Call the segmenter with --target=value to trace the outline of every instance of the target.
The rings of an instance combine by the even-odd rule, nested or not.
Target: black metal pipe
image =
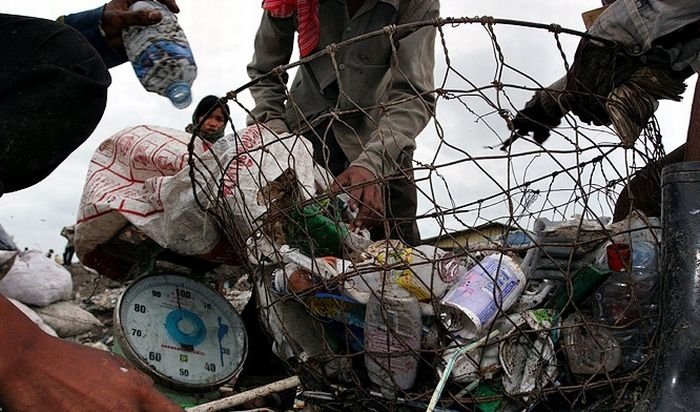
[[[669,165],[662,170],[662,217],[663,235],[662,242],[661,313],[658,356],[648,394],[647,409],[651,411],[700,411],[700,162],[687,162]]]

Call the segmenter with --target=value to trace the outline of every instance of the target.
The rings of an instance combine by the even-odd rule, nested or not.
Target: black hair
[[[217,105],[223,109],[225,118],[229,121],[230,115],[230,110],[227,103],[220,103],[219,98],[213,95],[208,95],[201,99],[196,108],[193,114],[192,119],[193,124],[197,124],[200,117],[205,115]]]

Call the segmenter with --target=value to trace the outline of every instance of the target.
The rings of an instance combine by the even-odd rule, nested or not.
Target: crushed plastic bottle
[[[593,315],[599,322],[616,327],[612,331],[622,350],[622,370],[631,370],[643,363],[649,356],[648,341],[654,330],[656,323],[654,316],[658,310],[656,295],[659,276],[658,263],[658,248],[655,242],[647,241],[632,241],[627,252],[624,245],[613,244],[608,246],[606,255],[608,267],[613,271],[608,280],[595,291],[593,302]]]
[[[187,107],[192,102],[191,86],[196,76],[197,68],[187,39],[174,14],[165,6],[154,1],[137,1],[128,8],[133,11],[142,10],[158,10],[162,15],[162,19],[159,23],[148,26],[132,26],[125,28],[122,32],[123,43],[128,57],[138,78],[146,90],[157,93],[170,99],[174,106],[180,109]]]
[[[331,199],[307,205],[302,208],[298,208],[290,212],[290,221],[285,229],[286,239],[290,246],[299,249],[308,256],[343,256],[343,247],[345,239],[350,235],[347,225],[343,223],[341,214],[342,204]]]

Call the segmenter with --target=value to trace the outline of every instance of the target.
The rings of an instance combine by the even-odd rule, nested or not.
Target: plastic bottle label
[[[484,258],[480,263],[475,266],[450,289],[442,300],[443,304],[459,309],[472,321],[477,332],[485,325],[494,320],[500,310],[507,310],[519,295],[524,286],[525,280],[524,274],[508,257],[500,255],[491,255]]]
[[[188,41],[175,16],[164,6],[156,2],[146,1],[138,1],[131,6],[129,10],[159,10],[163,16],[159,23],[149,26],[131,26],[123,29],[122,36],[126,53],[133,66],[135,72],[145,89],[173,99],[173,96],[168,96],[171,91],[172,86],[176,84],[191,85],[196,76],[197,68]]]
[[[166,58],[171,58],[175,57],[186,60],[188,64],[195,65],[194,59],[190,49],[172,41],[163,40],[150,45],[137,56],[133,64],[136,75],[140,78],[145,78],[150,70],[154,68],[157,61]]]

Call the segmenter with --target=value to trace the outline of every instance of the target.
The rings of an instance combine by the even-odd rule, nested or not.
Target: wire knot
[[[553,23],[549,25],[549,27],[548,31],[558,34],[561,33],[562,27],[561,25],[554,23]]]

